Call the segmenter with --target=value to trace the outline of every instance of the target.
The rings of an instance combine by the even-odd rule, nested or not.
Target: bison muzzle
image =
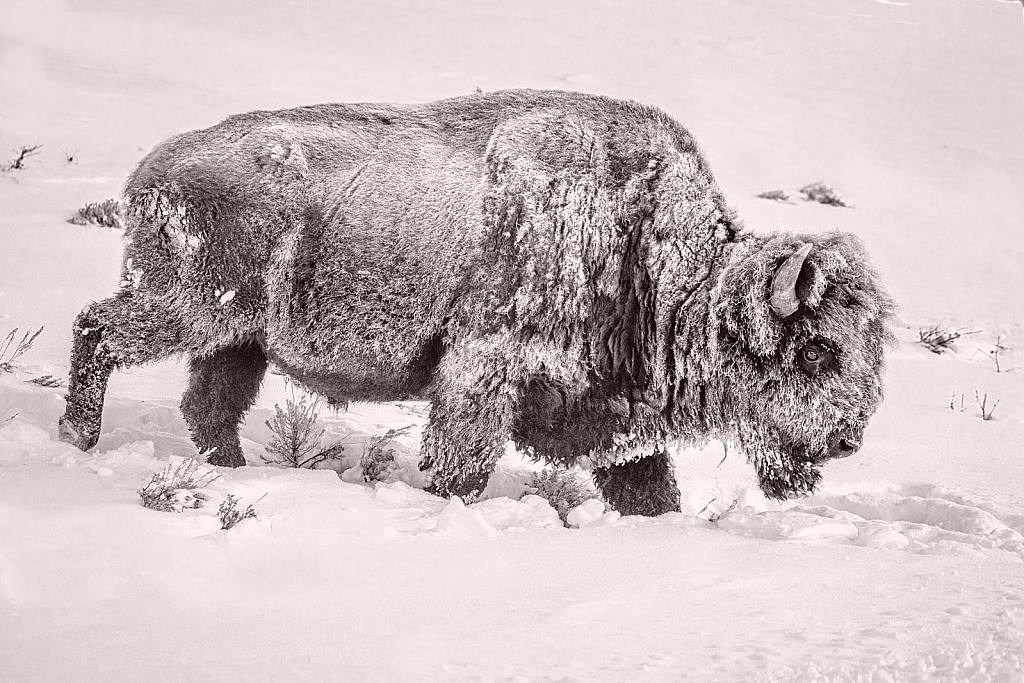
[[[163,142],[144,158],[126,182],[127,223],[121,287],[114,296],[86,307],[75,322],[67,409],[59,424],[60,437],[84,450],[98,442],[105,387],[112,370],[185,354],[191,374],[181,407],[196,444],[216,465],[243,466],[238,430],[270,364],[333,404],[425,397],[432,403],[420,454],[432,493],[472,498],[482,491],[509,437],[531,456],[556,464],[588,464],[609,503],[624,513],[654,515],[680,507],[668,448],[671,443],[717,438],[733,442],[749,456],[764,494],[778,499],[814,490],[824,461],[856,452],[866,423],[883,398],[881,374],[893,308],[859,241],[848,233],[758,235],[739,226],[690,133],[653,106],[576,93],[520,90],[481,94],[418,105],[334,104],[243,114]]]

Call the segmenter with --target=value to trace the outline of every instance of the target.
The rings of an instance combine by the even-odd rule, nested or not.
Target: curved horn
[[[806,258],[813,247],[813,243],[805,243],[779,267],[772,281],[771,307],[777,317],[784,319],[795,313],[800,308],[800,301],[796,292],[796,284]]]

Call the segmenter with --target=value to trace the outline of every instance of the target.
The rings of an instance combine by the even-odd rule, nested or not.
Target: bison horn
[[[771,307],[777,317],[784,319],[795,313],[800,308],[800,302],[796,290],[796,284],[806,258],[812,248],[813,243],[805,243],[779,267],[772,281]]]

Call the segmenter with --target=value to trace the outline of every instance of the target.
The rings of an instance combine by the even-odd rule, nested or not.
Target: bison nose
[[[861,447],[862,439],[860,434],[840,433],[832,436],[829,440],[829,458],[843,458],[851,456],[857,452]]]

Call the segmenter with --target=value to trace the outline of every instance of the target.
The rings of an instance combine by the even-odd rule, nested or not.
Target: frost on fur
[[[471,500],[483,491],[510,438],[541,461],[568,467],[588,459],[602,494],[620,513],[653,515],[679,509],[679,492],[665,443],[725,438],[747,452],[766,494],[779,499],[812,491],[825,461],[853,454],[882,396],[882,370],[892,306],[859,241],[845,234],[764,234],[747,231],[730,207],[690,132],[654,106],[580,93],[512,89],[414,105],[334,104],[235,115],[210,128],[178,134],[160,144],[140,162],[125,184],[125,250],[120,291],[84,309],[76,321],[66,412],[60,423],[61,438],[86,450],[99,440],[104,392],[111,371],[181,354],[188,356],[190,377],[181,410],[200,451],[215,447],[213,465],[245,465],[237,429],[256,399],[269,363],[335,407],[351,401],[431,400],[419,461],[430,493]],[[278,426],[269,458],[290,466],[314,464],[321,430],[286,407],[270,422]],[[379,477],[388,464],[385,448],[366,470]]]

